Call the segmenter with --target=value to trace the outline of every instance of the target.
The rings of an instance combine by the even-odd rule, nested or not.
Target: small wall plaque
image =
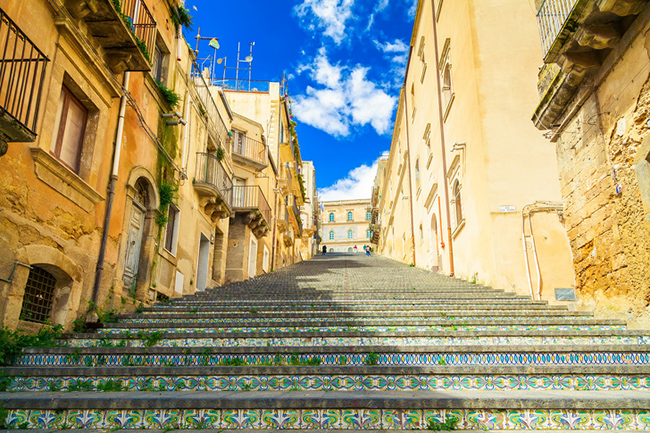
[[[576,299],[575,294],[575,290],[572,288],[556,288],[555,291],[555,297],[557,301],[575,301]]]
[[[514,206],[499,206],[499,213],[509,213],[516,212],[516,207]]]

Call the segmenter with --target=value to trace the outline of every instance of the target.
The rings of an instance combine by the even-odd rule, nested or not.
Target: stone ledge
[[[39,147],[33,147],[30,149],[34,162],[34,169],[36,174],[39,179],[76,204],[87,212],[91,212],[97,203],[105,198],[81,178],[66,167],[57,159],[48,152]]]
[[[434,408],[457,409],[624,409],[630,410],[650,408],[650,394],[646,391],[547,391],[541,392],[519,391],[385,391],[378,392],[366,391],[296,391],[292,392],[274,391],[231,391],[203,392],[166,391],[162,392],[111,392],[99,393],[77,392],[31,392],[0,393],[0,399],[7,409],[167,409],[352,409],[430,409]]]

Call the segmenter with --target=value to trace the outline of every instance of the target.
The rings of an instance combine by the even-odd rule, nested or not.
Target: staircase
[[[160,304],[136,314],[125,315],[92,333],[65,335],[60,347],[26,349],[15,365],[3,371],[9,377],[7,391],[0,394],[0,400],[7,411],[5,422],[10,428],[49,429],[206,429],[229,430],[287,429],[304,430],[349,429],[409,430],[416,429],[514,430],[650,430],[650,333],[628,330],[622,321],[597,319],[588,314],[412,268],[383,258],[335,254],[319,257],[264,276]]]

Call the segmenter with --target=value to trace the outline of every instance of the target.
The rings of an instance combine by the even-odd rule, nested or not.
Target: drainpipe
[[[406,88],[403,86],[404,102],[404,117],[406,128],[406,139],[407,157],[407,161],[409,172],[409,198],[410,206],[411,228],[412,253],[413,265],[416,266],[415,238],[414,225],[413,197],[412,179],[411,156],[410,148],[409,131],[408,125],[409,121],[408,114],[409,113],[408,109],[406,92]]]
[[[433,23],[433,29],[435,56],[435,72],[437,84],[438,98],[440,132],[442,160],[443,171],[446,215],[448,238],[450,269],[450,277],[455,275],[454,265],[452,235],[450,211],[449,198],[449,191],[447,175],[446,152],[443,111],[442,102],[442,92],[440,75],[437,27],[437,21],[435,9],[435,1],[431,0]]]
[[[189,89],[186,93],[186,105],[185,109],[184,118],[187,122],[184,128],[183,148],[182,157],[181,170],[187,171],[186,163],[187,163],[188,140],[190,132],[190,124],[191,120],[190,111],[190,94]]]
[[[109,184],[107,188],[107,196],[105,216],[101,243],[96,267],[96,271],[93,289],[92,298],[93,303],[97,305],[102,274],[110,222],[113,202],[116,182],[117,181],[122,139],[127,98],[126,93],[128,90],[130,75],[130,71],[125,71],[123,78],[123,86],[125,94],[121,97],[120,106],[115,142],[115,148],[113,158],[113,164]]]

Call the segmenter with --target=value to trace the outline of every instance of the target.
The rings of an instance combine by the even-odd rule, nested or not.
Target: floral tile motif
[[[274,409],[270,410],[260,409],[233,410],[221,409],[185,410],[78,410],[60,411],[38,410],[10,410],[6,420],[7,425],[12,428],[68,429],[112,429],[117,428],[134,429],[292,429],[370,430],[387,429],[423,429],[455,418],[457,429],[520,430],[615,430],[620,429],[641,431],[650,429],[650,410],[569,410],[563,409],[541,410],[474,410],[452,409],[413,410],[345,409],[340,410],[318,409]]]

